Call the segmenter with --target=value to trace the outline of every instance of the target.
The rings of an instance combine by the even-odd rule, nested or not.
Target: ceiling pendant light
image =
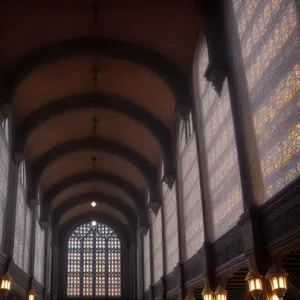
[[[99,4],[99,0],[94,0],[92,5],[91,6],[92,11],[93,9],[94,15],[94,22],[96,23],[98,20]]]
[[[273,292],[275,297],[272,298],[276,300],[276,296],[279,299],[283,299],[284,296],[287,291],[287,280],[288,274],[281,266],[280,262],[277,259],[271,266],[268,271],[266,275],[266,277],[269,281]]]
[[[91,205],[93,208],[96,207],[97,204],[95,200],[96,199],[95,194],[95,186],[93,186],[93,189],[94,201],[91,202]]]

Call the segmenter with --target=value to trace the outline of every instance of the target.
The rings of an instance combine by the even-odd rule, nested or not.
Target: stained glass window
[[[165,235],[166,255],[167,259],[166,263],[167,273],[171,273],[176,265],[177,265],[179,261],[178,244],[178,226],[177,221],[176,188],[175,182],[170,190],[167,185],[163,183],[163,202],[164,208],[165,230]]]
[[[72,297],[114,297],[121,296],[121,243],[117,235],[113,229],[104,224],[93,221],[94,222],[82,224],[78,227],[70,234],[68,242],[68,255],[67,278],[67,296]]]
[[[45,255],[45,231],[41,226],[39,222],[39,217],[37,217],[36,221],[35,242],[35,258],[34,263],[35,261],[34,267],[34,271],[37,281],[43,285],[44,283],[44,267],[45,263],[44,259]]]
[[[162,266],[162,258],[163,260],[162,253],[162,224],[161,213],[161,209],[159,209],[156,215],[153,213],[151,213],[151,217],[153,234],[152,236],[153,244],[152,248],[153,250],[153,258],[154,278],[154,283],[158,282],[161,276],[163,271]]]
[[[8,178],[9,160],[9,156],[8,145],[5,133],[5,130],[0,125],[0,252],[1,250],[1,245],[4,229],[5,215],[7,200]],[[5,121],[2,122],[5,123]],[[1,123],[1,118],[0,121]]]
[[[209,207],[212,213],[213,238],[217,239],[235,225],[243,211],[243,206],[241,192],[241,186],[236,147],[233,122],[231,110],[228,85],[227,81],[225,81],[221,97],[217,94],[211,84],[207,82],[204,76],[208,63],[208,51],[205,43],[204,43],[198,57],[199,94],[199,100],[196,105],[200,108],[202,123],[204,134],[204,142],[206,153],[208,178],[209,196]]]
[[[300,108],[299,104],[300,92],[300,57],[299,53],[300,43],[300,27],[295,0],[251,0],[242,1],[234,0],[234,6],[244,63],[244,67],[248,84],[250,101],[257,144],[265,190],[265,200],[269,199],[292,181],[300,176]]]
[[[183,193],[183,212],[185,233],[186,255],[186,259],[191,257],[201,248],[204,241],[202,211],[200,187],[198,160],[195,133],[190,138],[180,157],[181,163],[181,177]]]
[[[32,212],[27,204],[26,197],[26,188],[24,184],[26,182],[25,169],[25,161],[19,165],[17,188],[16,203],[16,213],[14,243],[14,255],[13,255],[15,263],[24,271],[27,273],[29,272],[30,258],[30,252],[32,221]]]
[[[149,230],[148,230],[144,237],[144,290],[146,291],[148,290],[151,283],[151,277],[150,258],[150,243]]]

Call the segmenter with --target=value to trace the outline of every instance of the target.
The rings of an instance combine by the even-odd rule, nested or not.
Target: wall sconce
[[[215,300],[227,300],[227,291],[220,285],[219,284],[215,292]]]
[[[4,296],[5,298],[8,294],[11,288],[12,279],[11,276],[10,277],[8,270],[3,276],[1,279],[1,285],[0,289],[4,291]]]
[[[205,285],[205,286],[202,292],[202,296],[204,300],[213,300],[214,298],[214,294],[212,290],[210,289],[208,285]]]
[[[283,299],[284,296],[287,290],[287,280],[288,274],[279,264],[277,260],[270,268],[266,275],[266,277],[269,281],[271,285],[272,291],[278,298],[279,299]]]
[[[29,291],[28,296],[28,300],[35,300],[35,293],[33,289],[33,288]]]
[[[250,293],[251,293],[254,298],[254,299],[258,299],[260,295],[262,292],[262,276],[257,272],[259,271],[249,271],[245,279],[248,283]]]

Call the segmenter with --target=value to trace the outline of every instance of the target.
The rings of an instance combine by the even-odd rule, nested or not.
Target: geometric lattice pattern
[[[204,241],[203,224],[200,183],[197,151],[195,134],[192,134],[186,142],[185,147],[180,147],[182,151],[180,159],[181,161],[181,174],[183,194],[183,210],[182,212],[184,220],[185,236],[185,251],[186,259],[191,258],[202,246]],[[181,140],[181,144],[185,141]]]
[[[91,222],[83,224],[79,226],[70,234],[68,242],[68,256],[67,279],[67,296],[72,297],[112,297],[121,296],[121,244],[119,239],[114,230],[104,224]]]
[[[167,185],[167,184],[163,183],[163,195],[164,215],[165,229],[166,263],[167,274],[171,273],[178,263],[179,262],[178,231],[177,207],[176,183],[175,182],[170,190]]]
[[[144,237],[143,245],[144,251],[144,291],[146,291],[148,290],[151,283],[151,277],[150,258],[150,235],[149,231],[151,230],[148,230]]]
[[[152,212],[151,211],[152,232],[153,237],[152,241],[153,245],[152,246],[153,254],[154,282],[154,283],[158,282],[161,276],[162,276],[163,268],[162,261],[163,257],[162,248],[162,224],[161,213],[161,209],[159,209],[156,215]]]
[[[32,233],[32,219],[33,213],[29,207],[27,203],[26,194],[26,181],[25,162],[22,162],[19,166],[18,173],[18,177],[16,199],[16,219],[15,224],[14,247],[14,251],[13,255],[15,263],[25,272],[29,275],[30,261],[30,249]],[[42,266],[45,264],[42,262]]]
[[[1,125],[4,125],[4,120],[0,125],[0,251],[2,250],[1,247],[1,243],[3,240],[5,216],[7,201],[8,178],[9,170],[9,154],[8,145],[3,126]],[[1,118],[0,121],[1,122]]]
[[[204,42],[202,48],[199,54],[198,70],[199,74],[199,102],[201,109],[201,119],[203,120],[204,142],[206,151],[209,192],[210,200],[207,206],[211,211],[213,226],[213,239],[216,240],[235,225],[243,211],[243,207],[241,191],[241,185],[237,154],[236,143],[230,102],[228,84],[227,79],[224,84],[220,98],[211,85],[205,78],[205,73],[208,63],[208,53],[206,44]]]
[[[39,283],[43,284],[44,282],[44,278],[45,258],[45,231],[41,226],[39,222],[39,217],[37,217],[36,221],[35,242],[35,258],[34,273],[36,278]]]
[[[299,18],[295,0],[249,0],[245,1],[235,0],[234,5],[245,70],[248,86],[254,126],[261,167],[261,171],[265,189],[265,200],[269,199],[288,184],[297,178],[300,174],[300,107],[299,103],[300,93],[300,57],[299,53],[300,43],[300,33]]]

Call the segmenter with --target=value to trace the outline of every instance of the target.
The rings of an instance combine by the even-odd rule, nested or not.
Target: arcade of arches
[[[96,0],[33,1],[3,0],[0,4],[0,273],[1,282],[0,298],[39,300],[76,300],[88,298],[139,300],[182,299],[240,300],[245,299],[300,299],[300,4],[297,0],[159,0],[148,1]],[[9,290],[5,280],[12,282]]]

